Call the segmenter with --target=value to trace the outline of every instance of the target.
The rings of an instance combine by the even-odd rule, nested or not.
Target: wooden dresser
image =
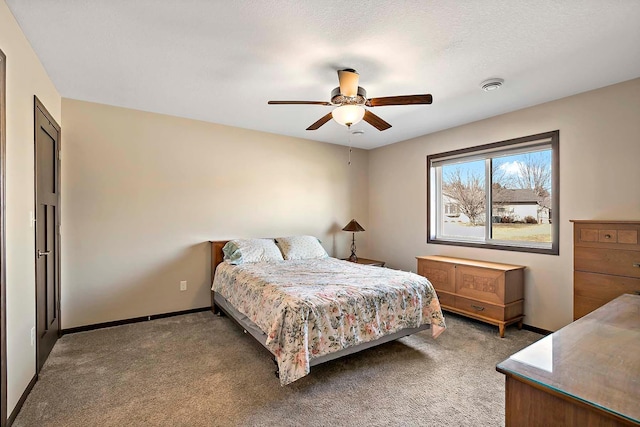
[[[440,256],[416,256],[418,265],[417,270],[419,275],[426,277],[432,284],[436,290],[442,309],[460,314],[498,326],[500,335],[504,337],[505,326],[518,322],[518,328],[522,327],[524,299],[524,266],[495,263]]]
[[[622,295],[582,318],[549,335],[515,354],[497,365],[496,369],[506,375],[505,412],[505,427],[538,426],[597,427],[640,426],[640,383],[638,379],[640,360],[640,295]]]
[[[574,278],[574,320],[578,319],[623,294],[640,294],[640,221],[596,221],[574,220]]]

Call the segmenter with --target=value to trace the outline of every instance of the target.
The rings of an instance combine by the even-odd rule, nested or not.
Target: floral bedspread
[[[405,328],[413,328],[430,323],[433,337],[437,337],[446,327],[436,293],[427,279],[416,274],[385,268],[362,265],[331,258],[270,263],[252,263],[233,265],[224,262],[217,267],[212,290],[219,293],[267,334],[266,346],[275,354],[278,363],[281,384],[286,385],[308,374],[310,359],[334,352],[354,345],[370,341]]]

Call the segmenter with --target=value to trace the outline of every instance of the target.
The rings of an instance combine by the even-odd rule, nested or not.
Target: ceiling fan
[[[286,104],[303,105],[320,105],[337,107],[307,128],[306,130],[316,130],[333,118],[339,124],[349,127],[363,120],[367,122],[382,132],[392,125],[363,107],[370,107],[399,105],[432,104],[432,95],[428,94],[384,97],[376,98],[367,98],[366,90],[358,85],[359,75],[354,69],[338,70],[339,86],[331,91],[331,102],[315,101],[267,101],[271,105],[282,105]]]

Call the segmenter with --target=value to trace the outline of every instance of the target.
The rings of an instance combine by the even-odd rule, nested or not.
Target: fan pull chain
[[[348,138],[349,146],[348,163],[349,167],[351,164],[351,152],[352,154],[351,141],[352,135],[350,130],[350,126],[348,126],[349,137]]]

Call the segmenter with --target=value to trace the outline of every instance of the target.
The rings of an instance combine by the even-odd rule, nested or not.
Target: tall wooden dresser
[[[626,293],[633,294],[640,294],[640,221],[617,221],[573,220],[574,226],[574,321],[580,318],[619,296]]]

